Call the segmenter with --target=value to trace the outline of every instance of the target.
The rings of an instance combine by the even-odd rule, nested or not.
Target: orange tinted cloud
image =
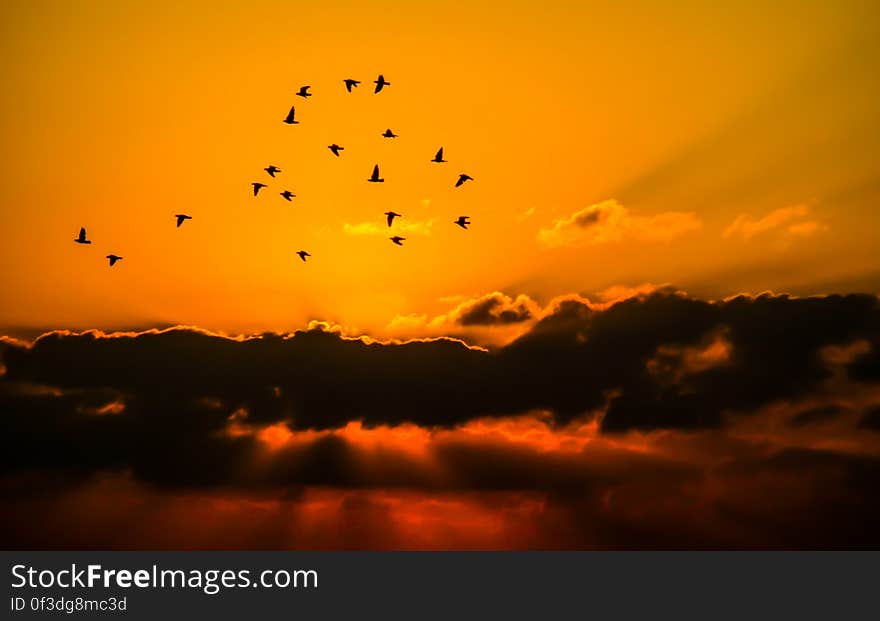
[[[870,545],[878,539],[871,522],[880,515],[880,504],[871,500],[880,452],[880,433],[873,443],[846,444],[859,436],[851,424],[787,426],[782,422],[803,413],[804,404],[768,410],[763,431],[753,418],[736,422],[730,431],[634,433],[604,438],[591,423],[555,428],[539,415],[473,422],[453,430],[430,432],[423,429],[351,427],[288,441],[313,451],[324,444],[328,433],[349,446],[354,466],[369,472],[367,479],[352,486],[307,486],[250,490],[222,488],[191,490],[145,486],[130,472],[106,472],[73,481],[20,474],[0,478],[0,489],[7,493],[24,487],[41,492],[19,496],[15,511],[2,512],[4,547],[225,549],[447,549],[841,547]],[[272,443],[272,453],[281,459],[285,448]],[[411,440],[423,456],[413,462]],[[417,469],[415,478],[393,471]],[[396,480],[422,484],[390,484]]]
[[[629,239],[636,241],[668,241],[702,228],[702,220],[693,212],[668,211],[648,216],[633,213],[615,200],[607,200],[582,209],[565,218],[557,219],[551,226],[538,230],[538,241],[547,247],[593,245],[620,242]]]
[[[400,233],[414,235],[431,236],[434,225],[434,220],[412,221],[401,219],[394,223],[393,228],[389,227],[383,222],[362,222],[355,224],[344,223],[343,230],[346,234],[354,236],[384,236],[386,237]]]
[[[724,230],[723,237],[740,237],[746,240],[784,227],[784,231],[794,236],[808,236],[823,229],[828,228],[823,224],[814,220],[804,220],[809,214],[809,207],[805,204],[777,209],[759,218],[754,217],[748,214],[741,214],[729,225]]]

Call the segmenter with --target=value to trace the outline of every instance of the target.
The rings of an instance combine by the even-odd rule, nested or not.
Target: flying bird
[[[346,88],[349,93],[352,92],[352,87],[357,87],[360,83],[360,81],[353,79],[345,79],[344,81]]]
[[[430,161],[438,163],[443,163],[447,161],[443,159],[443,148],[441,147],[437,152],[434,158]]]
[[[284,123],[289,124],[298,124],[299,121],[294,120],[295,112],[295,107],[292,105],[288,114],[283,121]]]
[[[78,237],[74,239],[75,243],[84,244],[91,244],[91,241],[87,239],[86,234],[86,230],[83,226],[79,232]]]
[[[257,196],[261,188],[266,187],[267,187],[266,184],[261,183],[257,182],[253,182],[255,183],[252,183],[254,196]]]
[[[306,262],[306,257],[310,257],[311,255],[307,251],[301,250],[295,253],[300,257],[303,262]]]
[[[307,91],[311,87],[307,85],[305,86],[301,86],[299,90],[296,94],[298,96],[305,98],[312,96],[313,95]]]
[[[177,220],[177,225],[175,225],[179,228],[185,220],[193,219],[192,218],[192,217],[188,215],[184,214],[176,214],[175,217]]]
[[[469,224],[471,223],[468,216],[459,216],[459,218],[453,222],[465,230],[467,230]]]
[[[466,181],[473,180],[473,178],[466,174],[460,174],[458,179],[455,185],[455,187],[459,187],[465,183]]]
[[[386,86],[388,86],[392,83],[385,81],[384,77],[381,73],[374,82],[376,85],[374,93],[378,93]]]
[[[387,223],[389,227],[392,226],[392,223],[395,217],[402,217],[402,215],[394,212],[392,211],[388,211],[390,212],[385,212],[385,214],[383,214],[387,216]]]
[[[120,261],[123,257],[115,255],[116,254],[110,254],[105,257],[109,260],[109,265],[110,267],[114,266],[116,262]]]
[[[406,238],[398,236],[394,236],[389,238],[394,244],[401,246],[404,244],[402,243]]]
[[[275,177],[275,173],[281,172],[281,169],[273,165],[271,165],[263,169],[273,178]]]
[[[297,196],[288,190],[286,190],[280,193],[280,194],[283,198],[289,202],[290,202],[292,197],[296,197]]]
[[[339,157],[339,151],[344,150],[344,147],[342,147],[334,143],[334,144],[329,145],[328,147],[335,156]]]
[[[373,171],[371,176],[368,180],[369,182],[380,183],[385,181],[384,178],[379,178],[379,168],[378,164],[374,166]]]
[[[399,136],[395,134],[394,134],[390,128],[385,130],[382,134],[383,137],[390,138],[395,138]]]

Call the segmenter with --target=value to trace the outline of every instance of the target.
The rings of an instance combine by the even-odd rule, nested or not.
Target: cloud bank
[[[4,419],[0,486],[5,506],[5,545],[127,547],[118,529],[131,516],[123,511],[112,531],[107,531],[107,502],[149,503],[163,520],[182,512],[189,541],[151,530],[146,546],[252,547],[259,541],[271,547],[836,547],[880,545],[872,524],[880,517],[874,492],[880,476],[880,302],[868,294],[797,299],[771,294],[710,302],[662,289],[599,305],[571,295],[539,310],[529,300],[496,293],[459,304],[447,320],[464,324],[528,323],[528,330],[507,345],[484,350],[450,338],[383,343],[317,328],[290,334],[231,338],[189,328],[117,334],[53,332],[28,343],[1,340],[0,410]],[[86,535],[35,526],[34,516],[72,504],[84,508],[73,516]],[[285,516],[313,517],[320,512],[338,531],[316,527],[305,540],[286,531]],[[197,517],[219,503],[227,508],[223,532],[200,532]],[[256,531],[245,527],[246,506],[264,506],[267,523]],[[430,520],[438,505],[449,508],[447,529]],[[430,522],[431,540],[405,525]],[[409,536],[384,535],[389,518]],[[819,517],[803,525],[803,512]]]

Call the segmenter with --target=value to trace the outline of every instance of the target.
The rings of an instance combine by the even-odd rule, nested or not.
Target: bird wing
[[[443,156],[443,148],[441,147],[438,151],[435,157],[436,160],[442,160]]]
[[[372,178],[377,179],[378,179],[379,175],[379,169],[378,165],[375,165],[373,170],[372,177]]]
[[[292,106],[285,120],[289,122],[294,120],[295,111],[295,107],[293,106]]]
[[[86,230],[83,226],[80,230],[79,237],[79,239],[83,239],[82,240],[86,239]]]

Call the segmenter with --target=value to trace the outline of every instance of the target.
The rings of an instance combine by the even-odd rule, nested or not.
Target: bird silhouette
[[[306,262],[306,257],[310,257],[311,255],[307,251],[301,250],[295,253],[300,257],[303,262]]]
[[[75,243],[84,244],[91,244],[91,241],[87,239],[86,232],[86,228],[82,227],[79,232],[78,237],[74,239]]]
[[[286,190],[280,193],[280,194],[283,198],[289,202],[291,201],[292,197],[296,197],[297,196],[288,190]]]
[[[460,174],[458,179],[455,185],[455,187],[459,187],[467,181],[472,180],[473,180],[473,178],[466,174]]]
[[[385,130],[382,134],[383,137],[390,138],[395,138],[399,136],[395,134],[394,134],[390,128]]]
[[[291,106],[290,110],[288,114],[283,121],[284,123],[289,124],[298,124],[299,122],[294,119],[295,113],[295,106]]]
[[[353,79],[345,79],[344,81],[346,88],[349,93],[352,92],[352,87],[357,87],[360,83],[360,81]]]
[[[275,177],[275,173],[280,172],[281,172],[281,169],[273,165],[271,165],[263,169],[273,178]]]
[[[394,236],[389,238],[394,244],[401,246],[404,244],[402,243],[406,238],[398,236]]]
[[[368,180],[369,182],[380,183],[385,181],[384,178],[379,178],[379,168],[378,164],[374,166],[373,171],[371,176]]]
[[[110,267],[114,266],[116,262],[120,261],[123,257],[115,255],[116,254],[110,254],[105,257],[109,260],[109,265]]]
[[[257,196],[261,188],[266,187],[267,187],[266,184],[261,183],[257,182],[253,182],[255,183],[252,183],[254,196]]]
[[[184,214],[176,214],[175,217],[177,220],[177,224],[175,225],[179,228],[185,220],[193,219],[192,218],[192,217],[188,215]]]
[[[394,212],[392,211],[388,211],[390,212],[385,212],[385,214],[383,214],[387,216],[387,223],[389,227],[392,226],[392,223],[395,217],[402,217],[402,215]]]
[[[376,85],[374,93],[378,93],[386,86],[390,86],[390,82],[385,81],[384,77],[381,73],[374,82]]]
[[[468,226],[470,223],[469,216],[459,216],[459,218],[453,222],[467,231]]]
[[[328,147],[335,156],[339,157],[339,151],[344,150],[344,147],[342,147],[334,143],[334,144],[329,145]]]
[[[313,95],[307,91],[311,87],[307,85],[305,86],[301,86],[299,90],[296,94],[298,96],[305,98],[312,96]]]
[[[431,161],[434,162],[439,163],[443,163],[447,161],[443,159],[443,148],[441,147],[437,152],[434,157]]]

